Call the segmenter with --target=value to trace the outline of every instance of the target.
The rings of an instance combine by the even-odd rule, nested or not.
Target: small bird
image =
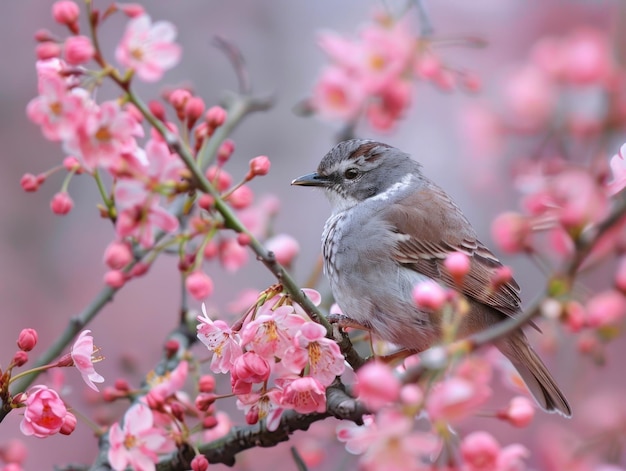
[[[354,139],[339,143],[324,156],[316,172],[296,178],[291,185],[323,187],[332,207],[332,214],[326,222],[322,237],[324,268],[336,301],[344,313],[340,324],[368,330],[385,340],[412,351],[423,351],[441,339],[441,319],[437,314],[418,308],[413,300],[412,291],[417,282],[432,281],[461,292],[469,302],[469,310],[460,323],[457,336],[463,337],[485,329],[508,317],[514,317],[521,312],[520,288],[513,279],[493,289],[491,281],[502,264],[477,238],[475,231],[460,209],[442,189],[422,174],[420,164],[405,153],[389,145],[369,140]],[[567,400],[544,364],[530,345],[522,329],[495,343],[496,347],[512,362],[541,408],[570,418],[571,410]],[[461,284],[455,282],[444,266],[445,257],[454,252],[462,252],[470,258],[470,269]]]

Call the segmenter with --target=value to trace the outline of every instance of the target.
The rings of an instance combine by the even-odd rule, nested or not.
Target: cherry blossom
[[[307,414],[316,412],[321,413],[326,412],[326,402],[325,387],[317,380],[313,377],[307,376],[302,377],[290,378],[282,378],[276,382],[283,388],[283,394],[281,404],[287,408],[291,408],[300,413]]]
[[[32,435],[39,438],[45,438],[60,432],[68,412],[64,403],[56,391],[43,385],[38,385],[31,388],[28,392],[28,396],[25,403],[24,415],[20,425],[20,429],[23,434],[28,436]]]
[[[94,347],[93,338],[90,334],[91,330],[84,330],[79,335],[72,348],[71,355],[74,364],[81,374],[82,377],[86,384],[93,390],[98,391],[97,387],[94,383],[100,383],[104,382],[104,378],[95,371],[93,364],[94,358],[94,354],[98,350]]]
[[[145,471],[154,471],[156,468],[155,464],[158,459],[158,452],[165,445],[167,440],[161,429],[154,427],[154,419],[151,411],[145,404],[137,403],[128,410],[124,417],[124,425],[120,426],[116,421],[109,429],[109,437],[110,447],[108,453],[108,460],[113,469],[117,471],[123,471],[129,467]]]
[[[299,328],[305,321],[302,317],[294,314],[293,306],[282,306],[273,310],[268,308],[259,311],[255,319],[247,323],[242,330],[241,336],[242,342],[247,348],[251,349],[266,359],[281,358],[285,357],[285,351],[292,346],[293,337]],[[273,306],[272,302],[268,300],[264,306]]]
[[[153,24],[148,15],[143,15],[129,20],[124,36],[116,50],[116,59],[123,65],[134,70],[139,78],[148,82],[158,81],[165,71],[173,67],[179,62],[182,48],[173,42],[176,36],[176,29],[170,22],[160,21]]]
[[[312,322],[305,322],[294,337],[293,344],[285,353],[283,360],[285,367],[294,373],[299,374],[306,365],[310,368],[309,375],[319,381],[322,385],[327,386],[331,384],[335,377],[342,374],[345,368],[344,359],[337,344],[332,340],[325,337],[326,329],[319,324]]]
[[[230,371],[236,359],[243,354],[240,344],[241,340],[239,334],[232,331],[225,321],[219,320],[214,321],[210,319],[203,303],[202,308],[203,316],[198,316],[197,337],[213,354],[210,366],[211,370],[216,373],[226,373]]]

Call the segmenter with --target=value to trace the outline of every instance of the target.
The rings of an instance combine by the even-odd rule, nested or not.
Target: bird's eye
[[[354,179],[359,175],[359,171],[357,169],[353,168],[348,168],[344,173],[344,177],[349,180],[353,180]]]

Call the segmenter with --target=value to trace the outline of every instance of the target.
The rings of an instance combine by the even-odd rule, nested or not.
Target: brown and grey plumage
[[[333,208],[333,213],[326,223],[322,237],[325,268],[335,298],[350,322],[372,331],[382,338],[412,350],[423,351],[441,339],[439,320],[435,314],[418,309],[413,302],[411,292],[417,282],[433,280],[462,292],[470,302],[470,311],[460,323],[459,335],[464,336],[485,329],[507,317],[515,317],[521,311],[520,289],[514,279],[493,289],[491,280],[501,263],[478,239],[474,230],[459,208],[443,190],[423,175],[420,164],[398,149],[375,141],[352,140],[339,143],[321,160],[317,172],[295,179],[293,184],[324,188]],[[540,406],[545,410],[571,416],[570,406],[546,367],[527,341],[525,334],[520,330],[495,344],[514,365]],[[459,251],[470,257],[470,270],[459,287],[442,265],[449,253]]]

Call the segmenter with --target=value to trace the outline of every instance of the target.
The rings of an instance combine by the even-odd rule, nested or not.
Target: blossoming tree
[[[184,54],[173,22],[153,19],[140,4],[58,1],[51,6],[58,32],[36,31],[36,89],[25,107],[28,118],[64,155],[61,164],[37,173],[25,172],[20,183],[25,192],[36,192],[65,175],[48,205],[59,217],[76,211],[81,203],[71,196],[75,179],[88,180],[99,193],[98,213],[115,231],[104,252],[103,288],[56,338],[39,345],[48,331],[23,325],[13,356],[0,362],[0,421],[5,429],[8,417],[21,417],[13,434],[45,439],[55,435],[85,434],[92,427],[98,447],[90,462],[66,469],[205,470],[217,463],[236,466],[241,455],[292,440],[290,459],[298,469],[341,469],[345,453],[356,456],[349,464],[368,470],[430,470],[501,471],[530,469],[623,470],[623,403],[572,398],[575,419],[581,409],[584,433],[576,434],[557,416],[542,443],[514,443],[495,431],[499,427],[533,428],[536,408],[518,375],[488,345],[528,323],[537,322],[554,351],[573,340],[581,362],[603,361],[608,343],[618,337],[626,314],[626,262],[624,251],[626,166],[623,143],[626,126],[626,70],[620,59],[620,40],[591,25],[537,39],[523,63],[508,70],[493,97],[476,98],[462,110],[463,143],[482,179],[495,189],[500,156],[511,153],[510,182],[521,195],[520,205],[499,214],[490,226],[493,240],[502,253],[525,255],[540,267],[546,277],[538,297],[518,316],[468,338],[457,338],[456,329],[467,304],[457,292],[434,283],[418,284],[413,291],[415,304],[443,314],[442,342],[426,351],[408,355],[377,339],[375,333],[342,330],[327,318],[339,308],[319,292],[325,290],[317,267],[302,286],[290,273],[301,247],[294,237],[275,232],[276,198],[257,198],[252,186],[273,170],[271,155],[249,155],[242,171],[233,130],[252,113],[269,111],[275,99],[253,94],[243,55],[232,41],[215,40],[236,74],[240,90],[213,104],[189,86],[167,86],[167,75]],[[409,125],[419,87],[432,86],[441,93],[474,94],[482,89],[480,70],[461,67],[446,57],[445,46],[455,45],[465,50],[486,44],[482,37],[443,37],[420,1],[374,12],[356,33],[321,32],[317,42],[328,61],[294,110],[338,125],[337,139],[390,132]],[[137,382],[104,377],[99,367],[109,354],[97,347],[98,331],[91,324],[115,295],[148,274],[159,258],[175,259],[182,290],[171,289],[182,300],[168,337],[141,339],[162,346],[163,355]],[[237,295],[233,317],[212,308],[211,300],[228,282],[223,273],[240,271],[261,264],[273,280],[262,289]],[[94,402],[118,412],[94,419],[71,405],[71,394],[54,375],[73,367],[96,395]],[[12,440],[0,445],[1,470],[28,469],[23,442]],[[463,253],[453,253],[443,266],[460,287],[471,263]],[[485,288],[494,289],[512,279],[512,269],[503,266]],[[108,49],[103,33],[112,22],[124,23],[123,31]],[[146,83],[162,86],[159,96],[142,91]],[[584,274],[602,269],[611,276],[589,280]],[[504,404],[493,390],[510,392]],[[346,446],[325,454],[331,442]]]

